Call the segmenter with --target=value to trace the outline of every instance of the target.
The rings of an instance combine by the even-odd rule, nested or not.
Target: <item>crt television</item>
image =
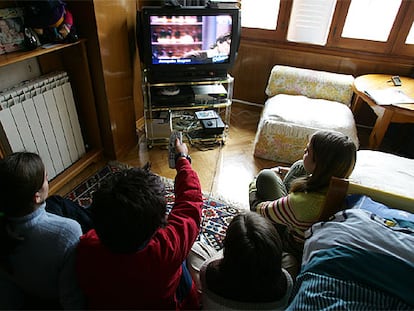
[[[147,72],[148,82],[171,82],[221,79],[225,77],[235,61],[240,41],[240,10],[236,8],[226,8],[182,7],[143,7],[141,11],[137,12],[137,39],[141,61]]]

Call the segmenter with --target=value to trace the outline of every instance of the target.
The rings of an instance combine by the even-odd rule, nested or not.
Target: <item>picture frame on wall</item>
[[[23,8],[6,8],[4,9],[0,9],[0,54],[8,53],[24,49],[24,25]]]

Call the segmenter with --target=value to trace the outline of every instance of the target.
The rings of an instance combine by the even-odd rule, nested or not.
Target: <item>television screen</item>
[[[228,62],[231,42],[231,33],[232,19],[230,15],[221,15],[217,16],[150,16],[151,34],[152,38],[151,42],[152,58],[152,64],[179,63],[188,64],[219,63]]]
[[[140,52],[145,68],[149,71],[149,75],[153,80],[162,79],[166,81],[173,79],[186,79],[221,78],[226,75],[228,70],[233,65],[238,48],[240,32],[239,9],[188,8],[161,8],[148,7],[143,8],[141,22],[141,36],[138,40],[140,47]]]

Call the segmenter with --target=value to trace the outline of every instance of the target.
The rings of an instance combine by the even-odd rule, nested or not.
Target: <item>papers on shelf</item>
[[[414,104],[414,98],[412,98],[405,94],[402,90],[398,89],[390,88],[386,88],[388,89],[372,90],[367,91],[369,90],[364,91],[365,93],[379,105],[408,104]]]

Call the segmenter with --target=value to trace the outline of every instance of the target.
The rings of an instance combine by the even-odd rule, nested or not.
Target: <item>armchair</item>
[[[350,106],[353,94],[352,85],[354,80],[354,76],[307,69],[279,65],[275,65],[271,71],[266,90],[267,100],[264,106],[258,126],[254,143],[254,156],[283,163],[292,163],[301,158],[309,137],[318,130],[329,130],[341,132],[350,137],[358,148],[359,144],[354,118]]]

